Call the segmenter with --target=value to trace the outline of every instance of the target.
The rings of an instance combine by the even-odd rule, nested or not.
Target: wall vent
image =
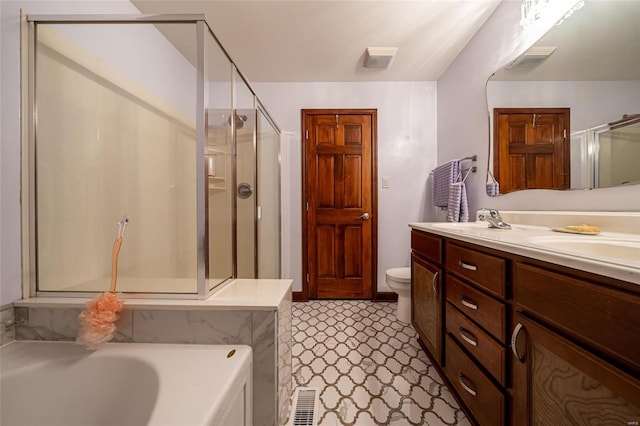
[[[319,388],[299,387],[294,390],[293,403],[290,426],[316,426],[318,422]]]

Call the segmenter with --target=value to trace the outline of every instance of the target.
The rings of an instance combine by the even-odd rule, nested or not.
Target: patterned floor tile
[[[395,321],[395,303],[359,301],[322,301],[298,302],[293,304],[293,385],[320,388],[320,426],[423,425],[439,426],[444,425],[470,425],[468,421],[417,342],[417,335],[411,326]]]

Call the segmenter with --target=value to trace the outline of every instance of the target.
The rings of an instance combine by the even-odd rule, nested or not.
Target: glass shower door
[[[257,228],[258,260],[258,278],[281,278],[281,254],[280,209],[281,198],[280,189],[280,136],[274,125],[267,117],[261,108],[257,110],[257,162],[258,184],[257,198],[258,206]]]
[[[234,110],[232,116],[235,133],[236,153],[236,185],[235,189],[236,205],[236,261],[237,269],[236,278],[256,278],[256,212],[257,208],[256,201],[256,175],[255,134],[256,120],[255,97],[240,74],[234,68],[233,79]]]

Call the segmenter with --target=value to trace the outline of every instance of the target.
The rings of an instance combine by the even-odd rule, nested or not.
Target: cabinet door
[[[440,269],[431,265],[427,262],[419,257],[412,255],[412,274],[411,281],[412,303],[412,312],[411,310],[412,323],[418,334],[421,340],[435,360],[442,365],[442,295],[441,280],[442,274]]]
[[[640,419],[640,381],[549,330],[542,325],[520,313],[516,313],[511,341],[514,390],[513,425],[620,425],[637,424]]]

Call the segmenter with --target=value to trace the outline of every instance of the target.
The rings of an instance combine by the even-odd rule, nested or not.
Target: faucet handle
[[[491,210],[489,209],[484,208],[479,210],[476,213],[476,221],[486,221],[487,219],[487,217],[491,217]]]
[[[477,221],[485,221],[489,223],[489,228],[511,229],[511,226],[503,221],[500,214],[498,210],[494,209],[482,209],[477,211],[476,218]]]

